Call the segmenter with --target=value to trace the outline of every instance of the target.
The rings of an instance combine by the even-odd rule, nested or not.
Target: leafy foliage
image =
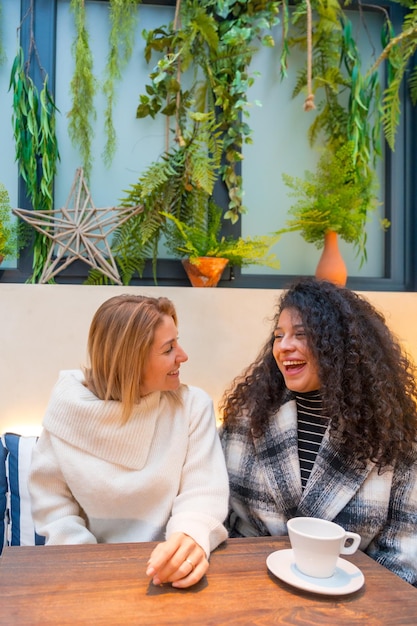
[[[314,2],[315,14],[313,21],[313,92],[318,101],[318,112],[309,130],[310,145],[320,143],[323,148],[323,156],[318,164],[316,174],[306,173],[306,181],[284,175],[284,179],[299,201],[289,212],[296,217],[289,222],[289,230],[299,230],[305,239],[322,247],[326,230],[336,230],[346,241],[355,243],[362,258],[362,263],[366,258],[366,234],[364,230],[368,210],[373,210],[377,205],[375,177],[374,169],[377,158],[381,156],[381,122],[382,118],[381,89],[376,68],[364,75],[361,67],[362,61],[352,29],[352,25],[337,0],[320,1]],[[292,34],[288,41],[289,48],[296,46],[306,47],[306,5],[300,3],[294,12],[293,23],[296,34]],[[293,93],[294,98],[306,88],[307,78],[306,71],[301,71]]]
[[[124,68],[131,57],[134,41],[134,33],[137,21],[137,6],[141,0],[110,0],[109,11],[109,16],[111,27],[109,37],[109,51],[107,61],[103,90],[106,97],[105,124],[106,144],[103,155],[105,163],[109,166],[113,159],[116,147],[116,134],[113,122],[113,108],[115,100],[115,81],[120,79]]]
[[[74,14],[76,30],[76,36],[72,47],[75,63],[75,67],[70,86],[72,97],[72,106],[68,115],[69,119],[69,135],[74,145],[78,146],[82,159],[84,173],[87,181],[91,173],[92,163],[91,142],[93,134],[93,123],[96,118],[96,112],[94,106],[94,98],[97,88],[97,82],[93,73],[93,58],[89,42],[89,35],[86,23],[86,13],[84,0],[71,0],[70,7]]]
[[[222,220],[222,209],[213,202],[209,201],[205,211],[196,211],[193,216],[193,220],[189,223],[180,220],[173,215],[168,213],[163,214],[168,221],[165,227],[166,239],[166,246],[176,256],[189,258],[192,262],[200,256],[228,258],[230,264],[236,266],[259,265],[266,265],[278,269],[280,263],[274,254],[268,254],[269,248],[279,240],[279,235],[264,236],[242,239],[226,238],[220,236]]]
[[[286,228],[278,232],[299,231],[306,241],[314,244],[319,248],[323,247],[325,233],[330,230],[338,233],[343,240],[356,245],[364,260],[366,256],[365,244],[366,240],[365,225],[369,211],[375,210],[377,206],[374,194],[375,180],[371,170],[367,176],[358,172],[354,159],[354,144],[351,140],[334,151],[328,148],[322,154],[315,173],[307,171],[304,179],[283,174],[284,181],[291,190],[290,195],[298,200],[289,211],[292,217],[288,220]],[[384,222],[384,227],[389,224]]]
[[[244,211],[240,170],[242,144],[250,142],[248,89],[255,81],[248,69],[254,53],[260,45],[273,45],[271,30],[277,23],[280,10],[284,40],[280,56],[281,77],[287,76],[291,49],[296,46],[305,49],[307,45],[307,2],[295,2],[290,15],[288,0],[177,0],[174,22],[144,33],[146,62],[158,57],[136,111],[138,117],[163,115],[175,118],[174,142],[157,162],[153,163],[128,191],[123,202],[143,205],[144,212],[121,227],[114,240],[115,252],[126,282],[135,271],[142,272],[146,257],[153,257],[155,273],[158,244],[166,226],[165,212],[193,227],[200,213],[207,210],[214,183],[220,176],[226,183],[229,193],[229,206],[224,216],[235,222]],[[401,113],[401,87],[406,76],[413,103],[417,104],[417,71],[412,65],[417,43],[417,6],[409,0],[397,0],[404,8],[405,16],[401,32],[395,33],[387,12],[382,32],[383,51],[372,67],[364,70],[351,24],[339,0],[315,0],[311,2],[313,10],[313,90],[318,102],[316,114],[309,130],[310,143],[324,145],[327,162],[338,167],[351,182],[373,181],[373,167],[381,152],[381,127],[392,150]],[[25,63],[20,50],[13,65],[10,84],[14,92],[13,123],[19,167],[34,208],[52,208],[52,183],[59,155],[55,135],[55,106],[45,77],[42,91],[38,93],[29,76],[30,57]],[[70,0],[76,26],[73,50],[76,68],[71,82],[72,98],[69,128],[70,137],[80,149],[87,177],[92,167],[91,141],[95,119],[94,98],[99,84],[93,74],[93,63],[86,20],[84,0]],[[115,85],[131,55],[138,0],[109,0],[109,13],[111,25],[107,63],[103,88],[107,103],[105,114],[106,145],[103,158],[108,165],[114,156],[116,137],[112,119],[115,98]],[[34,280],[51,243],[36,233]],[[376,201],[371,184],[368,199],[362,196],[362,226]],[[308,71],[299,72],[293,95],[298,96],[308,85]],[[207,121],[210,110],[214,146],[203,134],[202,123]],[[382,92],[377,69],[385,63],[388,87]],[[352,158],[343,164],[340,149],[349,143]],[[330,205],[322,200],[316,206],[324,210],[323,223],[329,218]],[[365,256],[366,235],[353,240]],[[320,165],[315,175],[309,173],[306,184],[323,175]],[[341,194],[348,200],[350,181]],[[355,213],[352,229],[360,221]],[[35,48],[32,34],[30,56]]]
[[[248,115],[247,89],[253,84],[253,77],[248,74],[248,67],[258,44],[273,46],[272,37],[267,32],[278,20],[278,8],[280,3],[267,0],[249,0],[243,3],[233,0],[211,1],[183,0],[177,3],[178,18],[171,24],[143,33],[146,40],[145,57],[148,63],[154,53],[159,54],[159,60],[150,74],[151,81],[146,87],[146,94],[141,95],[136,117],[154,116],[161,114],[168,116],[175,115],[176,128],[175,139],[181,144],[188,111],[214,111],[220,128],[223,132],[223,162],[219,172],[229,191],[229,209],[224,216],[234,222],[244,210],[242,203],[242,183],[238,168],[241,158],[241,149],[243,141],[249,143],[251,130],[243,118]],[[180,78],[188,71],[193,71],[185,89]]]
[[[417,47],[417,7],[414,3],[410,4],[405,3],[409,11],[405,16],[401,32],[396,36],[391,23],[387,17],[382,36],[384,48],[381,54],[371,69],[371,72],[376,70],[385,60],[387,65],[387,86],[383,94],[382,105],[382,120],[385,136],[391,149],[394,150],[396,132],[399,123],[401,111],[401,104],[400,89],[405,76],[409,74],[409,83],[411,98],[415,106],[417,102],[416,73],[415,67],[410,70],[410,60],[414,57]]]
[[[75,64],[73,76],[71,82],[72,104],[69,114],[69,133],[73,143],[80,151],[85,175],[88,180],[91,173],[93,158],[91,150],[91,145],[94,134],[93,127],[97,116],[94,104],[94,99],[98,89],[98,82],[93,70],[93,57],[90,44],[86,18],[85,0],[71,0],[70,6],[73,13],[76,29],[76,34],[72,48]],[[137,6],[141,0],[109,0],[109,17],[110,23],[109,46],[103,89],[106,100],[105,117],[105,127],[106,143],[103,154],[104,162],[109,166],[113,159],[116,147],[116,134],[113,122],[113,110],[115,99],[115,83],[121,76],[124,68],[131,57],[134,40],[134,33],[137,20]]]
[[[315,5],[316,16],[313,22],[313,91],[316,98],[320,97],[317,114],[310,128],[309,135],[312,146],[319,141],[335,150],[347,141],[353,141],[354,149],[353,158],[358,167],[367,170],[372,167],[375,158],[381,154],[380,139],[380,121],[381,117],[380,98],[381,93],[377,71],[371,71],[368,76],[363,75],[361,67],[361,57],[352,30],[352,25],[337,0],[319,1]],[[299,5],[292,20],[297,34],[290,37],[287,44],[291,47],[298,46],[304,48],[306,44],[306,12],[305,5]],[[306,72],[302,71],[299,75],[292,97],[296,97],[306,86]]]
[[[19,165],[19,172],[25,182],[28,196],[31,201],[34,210],[49,210],[53,208],[53,185],[59,154],[57,140],[55,131],[56,123],[55,119],[56,109],[52,95],[48,87],[48,79],[45,75],[42,89],[40,93],[27,72],[29,62],[25,65],[23,50],[19,48],[12,66],[9,89],[13,90],[13,129],[16,147],[16,159]],[[36,282],[40,276],[52,242],[44,235],[36,232],[33,254],[33,273],[30,282]]]
[[[13,256],[17,254],[17,229],[11,218],[11,210],[8,192],[4,185],[0,182],[0,256],[2,257]]]
[[[200,206],[206,207],[217,177],[221,162],[222,142],[218,125],[211,113],[190,113],[182,143],[163,154],[160,160],[152,163],[142,175],[137,183],[133,184],[121,202],[123,206],[143,205],[144,211],[126,222],[116,231],[112,245],[112,251],[121,270],[122,281],[127,285],[136,270],[141,276],[147,258],[153,258],[154,278],[156,282],[156,266],[158,245],[164,231],[165,218],[163,212],[171,213],[180,219],[187,221],[198,211]]]

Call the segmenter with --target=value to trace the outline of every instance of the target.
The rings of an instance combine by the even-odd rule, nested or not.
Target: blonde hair
[[[169,299],[163,297],[157,298],[125,294],[113,297],[103,303],[96,312],[91,323],[88,339],[88,350],[90,366],[84,370],[86,385],[99,399],[120,401],[123,405],[122,418],[125,422],[131,413],[133,406],[140,401],[140,386],[146,361],[153,342],[156,328],[161,324],[164,316],[171,316],[177,326],[177,317],[174,305]]]

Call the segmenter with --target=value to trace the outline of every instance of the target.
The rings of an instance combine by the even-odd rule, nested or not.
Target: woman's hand
[[[209,564],[204,551],[191,537],[183,533],[175,533],[167,540],[157,545],[151,554],[146,571],[146,575],[150,577],[155,585],[171,582],[173,587],[184,588],[191,586],[198,582],[208,570]]]

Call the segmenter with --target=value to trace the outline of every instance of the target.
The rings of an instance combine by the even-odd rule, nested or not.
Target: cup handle
[[[347,555],[355,553],[359,547],[361,539],[360,535],[352,532],[346,531],[345,536],[345,544],[348,539],[352,540],[351,544],[347,546],[344,544],[340,553],[343,554]]]

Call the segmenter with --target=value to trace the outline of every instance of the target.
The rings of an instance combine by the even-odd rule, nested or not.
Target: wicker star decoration
[[[93,268],[100,270],[106,276],[118,284],[122,283],[108,240],[109,235],[125,222],[133,216],[143,211],[143,206],[95,208],[83,172],[83,168],[78,168],[65,206],[59,209],[46,211],[40,210],[13,209],[13,213],[29,224],[39,232],[51,239],[55,245],[51,245],[39,282],[46,283],[65,268],[79,258]]]

